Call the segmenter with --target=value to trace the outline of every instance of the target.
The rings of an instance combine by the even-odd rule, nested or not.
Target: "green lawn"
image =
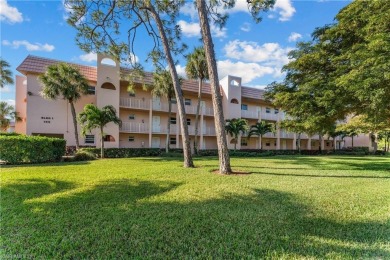
[[[181,159],[172,158],[105,159],[99,161],[16,167],[2,167],[1,172],[1,239],[0,258],[37,258],[41,259],[64,258],[82,259],[89,258],[149,258],[154,259],[171,258],[253,258],[364,259],[368,258],[390,259],[390,157],[286,157],[232,159],[233,169],[252,173],[245,176],[221,176],[211,172],[217,168],[217,158],[196,159],[197,169],[183,169]]]

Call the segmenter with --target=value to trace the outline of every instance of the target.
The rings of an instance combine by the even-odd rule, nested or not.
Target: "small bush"
[[[73,161],[83,161],[96,160],[97,158],[95,154],[91,152],[87,151],[78,151],[73,158]]]
[[[162,150],[157,148],[105,148],[104,150],[104,154],[105,158],[123,158],[138,157],[159,156],[162,154]],[[83,148],[79,150],[82,151],[87,151],[97,155],[100,156],[100,148]]]
[[[38,136],[14,135],[0,135],[0,159],[4,161],[9,164],[33,163],[52,162],[56,161],[60,161],[65,152],[66,141],[63,139],[53,138]]]
[[[13,132],[10,133],[6,132],[0,132],[0,136],[19,136],[20,134]]]

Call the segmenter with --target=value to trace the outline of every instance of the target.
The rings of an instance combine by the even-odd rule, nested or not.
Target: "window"
[[[326,146],[329,147],[329,142],[326,142]]]
[[[241,146],[248,146],[248,142],[247,138],[241,138]]]
[[[187,118],[187,125],[191,125],[191,119]]]
[[[275,146],[277,146],[277,142],[275,140],[274,145]]]
[[[115,138],[111,135],[105,135],[104,138],[104,142],[115,142]]]
[[[88,95],[95,95],[95,87],[93,86],[89,86],[88,89]]]
[[[246,104],[242,104],[241,106],[241,110],[248,110],[248,105]]]
[[[271,113],[271,108],[267,107],[266,108],[266,113]]]
[[[135,114],[130,114],[129,116],[129,120],[134,120],[135,118]]]
[[[129,93],[130,98],[131,97],[135,97],[136,96],[135,93]]]
[[[239,104],[238,100],[234,98],[233,98],[230,103],[235,104]]]
[[[268,142],[266,142],[265,146],[270,147],[270,143]]]
[[[106,82],[102,84],[101,88],[113,90],[116,90],[115,86],[111,83],[110,82]]]
[[[85,138],[85,144],[94,144],[95,142],[95,136],[93,135],[86,135]]]
[[[279,109],[275,108],[274,110],[274,114],[278,114],[279,113]]]
[[[191,104],[191,99],[185,99],[185,105],[186,105],[190,106]]]
[[[170,140],[170,144],[172,145],[176,145],[176,137],[171,137]]]
[[[176,98],[171,98],[171,103],[173,104],[177,104],[177,102]]]
[[[134,142],[135,138],[134,136],[129,136],[128,139],[129,142]]]
[[[172,124],[176,124],[176,118],[175,117],[171,117],[170,120],[171,125]]]

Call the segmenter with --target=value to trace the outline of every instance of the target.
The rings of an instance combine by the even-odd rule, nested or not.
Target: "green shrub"
[[[6,132],[0,132],[0,136],[19,136],[20,134],[13,132],[10,133]]]
[[[94,153],[87,151],[79,150],[79,152],[78,150],[73,158],[73,161],[84,161],[93,160],[97,159],[96,155]]]
[[[138,157],[159,156],[162,154],[162,150],[157,148],[105,148],[104,151],[104,156],[107,158],[123,158]],[[82,151],[87,151],[97,155],[100,156],[100,148],[83,148],[79,150]]]
[[[0,135],[0,159],[5,162],[9,164],[34,163],[51,162],[56,161],[60,161],[65,152],[66,141],[63,139],[53,138],[38,136],[14,135]]]

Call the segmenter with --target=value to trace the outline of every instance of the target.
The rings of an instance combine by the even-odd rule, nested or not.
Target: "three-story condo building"
[[[135,93],[128,93],[128,78],[129,70],[121,67],[119,63],[103,55],[98,55],[96,67],[74,64],[88,80],[90,84],[90,94],[84,96],[75,104],[76,112],[80,113],[86,104],[94,104],[100,107],[111,105],[115,107],[123,123],[121,127],[109,123],[105,129],[105,147],[136,148],[165,148],[168,119],[171,124],[170,135],[170,148],[181,148],[182,144],[178,116],[174,99],[173,101],[171,118],[168,118],[168,99],[155,97],[150,92],[143,89],[143,84],[153,84],[152,73],[145,73],[144,77],[133,80],[135,84]],[[69,105],[65,99],[48,100],[41,97],[40,93],[42,86],[37,77],[46,71],[47,66],[60,62],[60,61],[29,55],[16,69],[24,76],[16,75],[16,108],[23,120],[16,123],[15,132],[31,135],[41,135],[65,138],[68,146],[75,145],[74,129]],[[225,119],[236,118],[243,118],[248,120],[250,126],[260,120],[264,120],[275,123],[283,119],[285,115],[282,111],[263,99],[263,90],[242,86],[240,77],[227,76],[220,81],[220,87],[223,98],[223,107]],[[198,132],[200,149],[217,149],[216,138],[210,88],[207,83],[203,84],[200,119]],[[260,141],[258,137],[247,138],[241,136],[237,144],[237,149],[258,149],[261,141],[263,149],[267,150],[282,149],[296,149],[297,134],[288,132],[283,129],[279,129],[274,133],[267,133]],[[198,81],[184,80],[182,86],[190,138],[194,138],[195,120],[198,86]],[[351,146],[351,138],[331,140],[326,138],[320,143],[318,135],[310,136],[303,134],[301,138],[301,149],[330,149]],[[85,136],[79,135],[80,146],[100,146],[99,137],[95,131]],[[373,146],[368,135],[362,135],[354,139],[354,146]],[[232,138],[228,136],[230,149],[234,146]]]

